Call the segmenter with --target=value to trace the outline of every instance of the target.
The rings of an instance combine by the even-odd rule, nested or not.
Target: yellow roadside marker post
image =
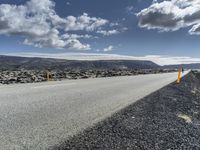
[[[50,74],[48,70],[47,73],[47,81],[50,81]]]
[[[178,77],[177,82],[179,85],[181,78],[181,69],[179,69],[178,72]]]

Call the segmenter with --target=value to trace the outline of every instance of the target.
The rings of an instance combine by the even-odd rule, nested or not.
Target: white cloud
[[[31,0],[22,5],[0,4],[0,34],[7,35],[16,35],[24,37],[24,44],[32,45],[38,47],[46,47],[62,49],[69,49],[86,50],[90,49],[90,45],[81,43],[78,39],[83,38],[89,38],[89,35],[85,34],[86,35],[77,35],[73,34],[67,38],[63,38],[65,34],[69,31],[77,31],[79,30],[87,32],[91,32],[97,30],[108,23],[108,20],[100,18],[92,17],[85,13],[82,15],[77,17],[73,16],[69,16],[65,18],[62,18],[56,14],[55,9],[54,11],[55,3],[51,0]],[[65,31],[65,33],[62,32]]]
[[[96,33],[103,34],[105,36],[111,36],[109,35],[119,34],[120,32],[114,29],[112,30],[107,30],[109,31],[103,30],[96,31],[98,32]]]
[[[95,33],[103,34],[102,35],[106,36],[115,35],[126,31],[129,29],[126,27],[121,27],[118,31],[117,29],[109,30],[99,30]]]
[[[78,17],[70,16],[67,17],[64,23],[66,27],[65,26],[65,31],[75,31],[80,30],[93,31],[102,26],[107,24],[108,22],[108,20],[94,17],[89,17],[87,13],[84,13],[84,14]]]
[[[52,53],[54,54],[50,53],[10,53],[4,54],[6,53],[1,53],[1,55],[15,56],[30,57],[52,58],[60,59],[75,60],[147,60],[152,61],[160,65],[165,65],[180,64],[199,63],[200,63],[200,58],[188,57],[180,57],[164,56],[156,55],[138,56],[131,56],[115,54],[110,54],[92,53]]]
[[[191,34],[199,34],[200,30],[199,31],[200,17],[200,1],[198,0],[163,0],[165,1],[157,2],[159,1],[154,1],[149,7],[142,10],[138,13],[137,12],[137,16],[139,19],[139,26],[143,28],[152,29],[157,29],[160,31],[175,31],[180,29],[181,28],[192,27],[190,31],[188,32]]]
[[[64,39],[69,39],[67,38],[74,39],[82,39],[80,38],[86,39],[95,38],[97,38],[92,36],[92,35],[85,34],[85,35],[71,34],[65,33],[67,34],[63,34],[62,37]]]
[[[168,56],[152,55],[147,55],[143,57],[140,57],[140,59],[149,60],[161,65],[166,65],[181,64],[185,64],[196,63],[200,63],[200,58],[188,57],[178,57]]]
[[[104,52],[108,52],[113,50],[115,48],[111,45],[109,46],[108,47],[103,49]]]
[[[90,50],[91,49],[89,44],[82,45],[84,44],[80,43],[80,41],[76,39],[68,39],[66,42],[68,46],[69,49],[72,47],[78,50]]]
[[[121,25],[117,22],[113,22],[115,23],[110,23],[111,28],[112,27],[114,26],[118,26]]]

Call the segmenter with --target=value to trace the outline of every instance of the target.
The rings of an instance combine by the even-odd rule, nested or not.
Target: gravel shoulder
[[[116,149],[120,150],[124,149],[147,150],[185,149],[200,150],[200,73],[192,72],[183,78],[180,84],[173,83],[159,90],[115,114],[111,117],[97,124],[91,128],[89,128],[64,142],[58,147],[53,147],[53,149],[62,150],[75,149],[73,150],[86,149],[100,149],[105,150]]]

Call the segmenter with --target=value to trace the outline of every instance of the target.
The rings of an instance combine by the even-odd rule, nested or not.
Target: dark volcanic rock
[[[83,79],[100,77],[104,77],[123,76],[127,76],[141,74],[150,74],[155,73],[170,72],[174,70],[151,69],[131,70],[118,70],[112,69],[114,70],[67,70],[69,71],[55,70],[50,71],[42,70],[31,70],[11,71],[0,71],[0,83],[4,84],[23,83],[27,83],[38,82],[47,81],[47,72],[49,72],[49,74],[50,80],[54,80],[71,79]]]
[[[104,121],[99,123],[95,126],[86,130],[62,143],[59,147],[55,147],[52,149],[63,150],[68,150],[75,149],[73,150],[91,149],[89,150],[97,149],[108,150],[115,149],[122,150],[126,149],[143,150],[166,150],[170,149],[183,150],[200,150],[200,73],[193,72],[183,78],[180,84],[173,83],[152,94],[132,105],[117,113],[111,117]]]

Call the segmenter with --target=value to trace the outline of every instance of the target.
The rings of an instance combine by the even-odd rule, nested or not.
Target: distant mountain
[[[60,59],[40,58],[32,58],[22,57],[8,56],[4,56],[0,55],[0,70],[23,70],[21,69],[30,70],[47,70],[45,69],[54,70],[58,70],[79,69],[83,70],[90,69],[136,69],[146,69],[159,68],[160,66],[150,61],[132,60],[100,60],[90,61],[70,60]]]
[[[194,63],[192,64],[187,64],[173,65],[167,65],[163,66],[163,68],[172,69],[177,69],[181,67],[183,67],[185,69],[200,69],[200,63]]]

